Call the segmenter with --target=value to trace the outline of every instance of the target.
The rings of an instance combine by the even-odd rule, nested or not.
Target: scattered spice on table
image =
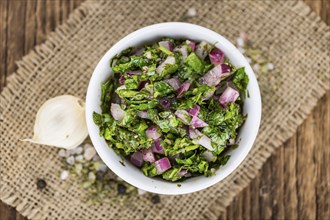
[[[269,73],[274,70],[274,64],[270,62],[270,59],[264,54],[263,54],[259,48],[257,48],[249,38],[247,33],[243,32],[241,32],[239,37],[238,37],[236,41],[236,45],[240,51],[240,52],[244,54],[247,60],[250,64],[253,69],[257,74],[257,76],[264,75]]]
[[[89,140],[76,148],[69,150],[62,149],[59,151],[59,155],[62,159],[63,165],[63,169],[60,175],[60,179],[64,181],[70,178],[78,182],[81,188],[87,191],[86,202],[91,205],[115,200],[124,203],[130,196],[137,195],[137,189],[125,182],[114,174],[103,162],[97,154]]]
[[[153,204],[157,204],[161,202],[160,197],[159,195],[155,194],[151,197],[151,200]]]

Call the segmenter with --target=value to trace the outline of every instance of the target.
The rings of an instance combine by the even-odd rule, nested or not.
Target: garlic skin
[[[34,135],[32,139],[25,139],[22,141],[29,141],[29,142],[47,145],[68,149],[72,149],[78,146],[85,140],[88,135],[88,133],[85,116],[85,111],[84,102],[80,99],[76,97],[68,95],[62,95],[50,99],[45,102],[38,111],[34,127]]]

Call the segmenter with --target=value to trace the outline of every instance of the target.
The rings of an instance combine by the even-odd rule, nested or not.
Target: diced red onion
[[[183,58],[183,59],[187,58],[188,54],[188,51],[186,46],[184,44],[183,46],[179,46],[175,48],[174,47],[174,51],[177,51],[181,53]]]
[[[117,91],[121,90],[126,89],[126,85],[122,85],[120,86],[116,89]]]
[[[234,138],[230,138],[228,142],[229,142],[229,145],[234,145],[236,140]]]
[[[216,95],[214,95],[213,98],[215,100],[219,100],[220,96]]]
[[[230,87],[236,90],[238,90],[234,83],[230,81],[222,85],[217,87],[215,93],[215,95],[219,95],[219,96],[228,88],[226,87]]]
[[[162,63],[156,68],[156,72],[159,74],[164,70],[167,64],[168,64],[172,65],[176,63],[175,57],[171,56],[168,56],[163,63]]]
[[[211,139],[209,138],[205,135],[196,129],[190,128],[189,129],[189,135],[192,140],[197,144],[199,144],[206,148],[207,149],[211,151],[213,151],[214,150],[211,144]]]
[[[111,103],[111,114],[115,120],[121,121],[125,116],[125,110],[124,112],[119,104]]]
[[[149,149],[144,149],[142,150],[143,160],[149,162],[155,162],[155,157],[153,153],[151,148],[147,148]]]
[[[118,59],[114,59],[111,64],[111,68],[112,68],[117,65],[116,64],[118,60]]]
[[[200,119],[196,116],[194,116],[191,121],[191,123],[190,123],[193,128],[205,127],[209,125],[208,124],[204,122],[204,121]]]
[[[127,56],[123,56],[121,59],[127,62],[130,60]]]
[[[148,82],[146,79],[145,81],[143,81],[139,82],[138,86],[138,90],[141,90],[145,87]]]
[[[211,151],[206,151],[204,152],[200,155],[206,159],[206,160],[210,162],[214,162],[217,158]]]
[[[144,53],[144,56],[149,59],[152,59],[153,58],[151,53],[152,52],[148,51]]]
[[[191,84],[191,82],[189,81],[185,81],[187,82],[182,83],[178,90],[177,91],[177,98],[178,98],[182,97],[183,93],[187,91],[187,89],[188,91]]]
[[[161,137],[161,133],[160,135],[157,131],[157,127],[153,125],[154,126],[149,127],[146,131],[146,134],[147,138],[150,138],[155,140]]]
[[[141,167],[143,163],[143,156],[141,152],[140,151],[136,151],[138,152],[135,152],[131,155],[130,160],[133,164],[139,167]]]
[[[189,45],[192,49],[192,51],[195,51],[196,45],[196,43],[192,41],[188,40],[186,40],[187,45]]]
[[[125,79],[124,75],[121,75],[119,79],[119,84],[123,85],[125,83]]]
[[[153,96],[154,92],[154,87],[152,85],[149,89],[149,93]]]
[[[159,103],[160,103],[160,104],[163,108],[168,109],[170,107],[171,103],[169,99],[165,98],[164,98],[162,99],[161,99]]]
[[[209,56],[211,63],[215,65],[220,64],[223,62],[224,58],[225,57],[223,52],[217,48],[214,48],[210,51]]]
[[[234,89],[230,87],[227,87],[226,89],[220,97],[219,100],[220,104],[225,108],[229,102],[230,103],[235,102],[236,100],[239,96],[239,92]]]
[[[189,113],[185,110],[176,110],[174,114],[186,124],[190,124],[190,120],[189,122],[190,118]]]
[[[173,43],[170,41],[161,41],[157,44],[159,44],[159,46],[163,47],[170,51],[173,51],[174,47]]]
[[[198,57],[203,60],[205,59],[205,58],[208,54],[212,47],[209,43],[205,41],[202,41],[197,45],[196,50],[195,52]]]
[[[148,115],[147,111],[137,111],[137,115],[142,118],[148,119],[149,118]]]
[[[230,73],[231,71],[230,65],[229,67],[227,64],[221,64],[222,72],[223,73]],[[226,77],[227,75],[226,76],[222,76],[222,77]]]
[[[210,91],[212,92],[207,92],[203,98],[202,97],[202,101],[207,100],[208,100],[214,95],[215,91]]]
[[[142,55],[145,49],[144,48],[144,47],[140,48],[134,48],[131,52],[131,54],[138,55],[138,56]]]
[[[136,70],[132,71],[128,71],[127,74],[130,75],[141,75],[142,73],[143,72],[139,70]]]
[[[182,169],[182,170],[178,172],[178,176],[182,177],[188,174],[188,170],[184,169]]]
[[[157,169],[157,174],[160,174],[171,168],[171,165],[169,159],[166,157],[163,158],[157,161],[155,161],[156,171]]]
[[[155,153],[159,154],[163,154],[163,155],[165,154],[164,147],[161,145],[160,140],[161,139],[156,139],[158,140],[154,140],[154,143],[152,147],[152,151]]]
[[[149,69],[149,67],[148,66],[144,66],[142,67],[143,73],[147,73]]]
[[[219,84],[221,80],[229,75],[231,71],[229,66],[225,64],[220,64],[218,65],[217,65],[206,73],[201,79],[200,81],[202,84],[206,84],[210,86],[215,86]]]
[[[194,116],[198,116],[200,110],[200,106],[199,105],[195,105],[194,107],[188,110],[189,115]]]
[[[171,78],[164,81],[169,84],[175,91],[179,89],[181,84],[180,85],[180,81],[176,78]]]

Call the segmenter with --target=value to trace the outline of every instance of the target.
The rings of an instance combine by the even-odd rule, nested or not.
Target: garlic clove
[[[22,141],[29,141],[29,142],[47,145],[68,149],[72,149],[80,145],[85,139],[88,135],[88,133],[85,116],[85,110],[83,101],[73,96],[67,95],[58,96],[48,100],[42,105],[37,114],[34,129],[34,135],[32,139],[25,139]]]

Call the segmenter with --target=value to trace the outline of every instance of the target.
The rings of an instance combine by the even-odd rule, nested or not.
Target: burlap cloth
[[[0,149],[1,163],[1,200],[17,208],[20,213],[34,219],[158,219],[215,219],[239,191],[248,184],[274,150],[293,134],[316,103],[329,87],[330,52],[329,48],[330,34],[329,27],[325,24],[302,2],[288,1],[221,1],[116,1],[87,1],[73,13],[68,22],[57,29],[44,44],[38,47],[18,62],[18,71],[8,78],[8,85],[1,94],[1,145]],[[251,40],[257,44],[271,59],[275,67],[273,73],[263,76],[258,76],[263,98],[263,116],[261,128],[255,145],[241,166],[232,174],[223,181],[203,191],[183,196],[161,196],[161,204],[153,205],[147,196],[133,197],[128,205],[122,207],[117,203],[107,204],[90,207],[80,201],[84,191],[80,190],[74,181],[64,182],[59,181],[61,163],[55,148],[20,142],[20,138],[31,137],[36,113],[41,104],[51,97],[63,94],[70,94],[84,98],[89,80],[95,66],[104,53],[116,42],[129,33],[144,26],[160,22],[182,20],[189,7],[194,7],[197,11],[197,15],[186,20],[214,30],[234,42],[241,31],[248,32]],[[35,183],[38,178],[44,178],[48,184],[45,190],[38,190]]]

